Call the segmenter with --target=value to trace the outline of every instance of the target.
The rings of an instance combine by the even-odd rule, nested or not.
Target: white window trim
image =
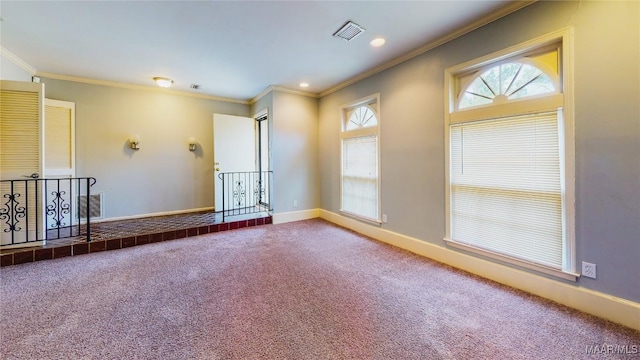
[[[537,38],[450,68],[445,70],[444,102],[445,116],[444,136],[445,156],[445,224],[446,234],[444,240],[448,245],[509,263],[515,265],[535,270],[542,273],[573,281],[580,276],[576,271],[575,220],[575,162],[574,119],[574,41],[573,30],[570,26]],[[525,54],[534,49],[541,48],[561,41],[560,51],[562,58],[561,76],[559,80],[562,87],[562,93],[545,100],[541,99],[548,106],[553,107],[558,101],[562,101],[562,120],[564,124],[564,131],[560,139],[564,145],[564,156],[560,156],[561,166],[561,173],[564,179],[562,192],[564,208],[563,228],[565,235],[565,247],[562,255],[563,261],[563,270],[552,268],[495,253],[457,242],[451,239],[450,158],[450,124],[461,122],[485,110],[481,108],[472,109],[456,112],[457,90],[456,77],[463,73],[479,69],[506,59]],[[512,106],[518,106],[517,100],[503,105],[505,111],[512,110]],[[531,109],[521,108],[522,113],[535,112]]]
[[[339,134],[340,152],[340,206],[339,213],[345,216],[364,222],[376,225],[382,225],[381,184],[381,172],[380,145],[381,141],[380,130],[381,124],[380,97],[380,93],[376,93],[341,106],[340,109],[340,130]],[[376,135],[378,144],[377,149],[377,160],[378,164],[377,171],[377,191],[378,200],[377,219],[368,218],[342,209],[343,193],[343,145],[342,141],[345,137],[345,123],[348,119],[346,117],[346,112],[351,109],[364,105],[369,105],[375,102],[375,112],[378,122],[375,127],[358,129],[354,130],[349,130],[348,133],[358,136]]]

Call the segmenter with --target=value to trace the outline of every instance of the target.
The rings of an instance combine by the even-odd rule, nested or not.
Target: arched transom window
[[[483,68],[465,76],[460,77],[460,91],[457,103],[457,111],[482,106],[500,104],[516,100],[559,93],[558,56],[557,48],[537,55],[517,58],[488,68]]]
[[[345,128],[346,131],[369,127],[373,127],[377,126],[378,120],[376,116],[375,111],[368,105],[362,105],[353,110],[348,118]]]

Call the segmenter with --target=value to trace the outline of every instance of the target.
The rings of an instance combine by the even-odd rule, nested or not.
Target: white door
[[[44,160],[43,152],[44,148],[44,89],[43,84],[9,81],[0,81],[0,180],[23,180],[15,182],[1,182],[0,191],[3,205],[0,209],[0,240],[2,245],[23,245],[27,241],[32,241],[37,238],[44,238],[42,195],[43,189],[39,182],[27,179],[40,177],[42,173]],[[35,242],[28,245],[40,245],[44,242]]]
[[[75,200],[78,196],[79,186],[70,179],[75,177],[75,103],[49,99],[45,99],[45,146],[44,177],[48,179],[60,179],[47,181],[45,192],[47,196],[47,210],[45,222],[47,229],[61,229],[60,233],[51,234],[52,238],[68,235],[70,228],[77,224],[77,204]]]
[[[245,174],[256,171],[256,136],[255,132],[256,122],[253,118],[220,114],[214,114],[213,120],[214,164],[214,183],[215,211],[223,211],[223,200],[225,210],[244,207],[250,204],[249,200],[253,191],[251,177]],[[228,175],[225,176],[225,188],[223,193],[222,179],[218,176],[222,173],[239,173],[232,177]]]

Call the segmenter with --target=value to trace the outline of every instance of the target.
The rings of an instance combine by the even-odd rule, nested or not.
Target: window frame
[[[576,281],[579,276],[576,272],[575,221],[575,164],[573,66],[574,62],[573,37],[573,30],[569,27],[449,68],[445,70],[444,108],[445,112],[444,140],[445,150],[445,234],[444,242],[449,246],[549,275],[572,281]],[[563,226],[562,269],[542,265],[521,259],[512,257],[458,242],[451,238],[451,225],[452,211],[451,207],[450,146],[450,125],[516,115],[524,115],[556,110],[560,112],[559,120],[559,141],[565,153],[560,155]],[[552,94],[515,99],[505,103],[479,106],[458,110],[458,101],[463,90],[459,83],[460,78],[472,72],[482,73],[485,69],[521,58],[557,46],[560,63],[558,69],[558,90]],[[465,85],[469,84],[474,80],[469,80]]]
[[[339,212],[343,215],[354,218],[361,221],[378,225],[382,224],[381,216],[382,212],[381,199],[381,176],[380,145],[381,141],[380,130],[381,125],[380,106],[380,93],[375,94],[365,97],[344,105],[340,106],[340,131],[339,135],[340,139],[339,143],[340,149],[340,205]],[[377,149],[376,157],[377,163],[377,172],[376,176],[377,190],[377,213],[376,218],[372,218],[343,209],[343,191],[344,151],[344,138],[353,138],[376,135]],[[377,121],[377,125],[357,129],[347,130],[347,123],[352,112],[362,106],[369,107],[375,114]]]

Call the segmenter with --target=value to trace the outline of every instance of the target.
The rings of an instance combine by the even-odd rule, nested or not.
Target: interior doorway
[[[219,174],[228,173],[245,173],[257,171],[256,132],[256,122],[254,118],[221,114],[214,114],[213,120],[214,164],[214,204],[216,212],[231,208],[230,205],[235,203],[234,198],[233,191],[230,191],[232,184],[224,184],[227,191],[223,191],[223,179]],[[242,190],[246,193],[248,190]]]
[[[267,110],[250,117],[246,117],[220,114],[214,114],[213,122],[214,160],[214,200],[215,212],[224,210],[233,213],[245,213],[245,211],[236,211],[243,209],[248,213],[256,210],[248,210],[257,207],[269,210],[270,188],[270,160],[271,144],[269,134],[269,126]]]

